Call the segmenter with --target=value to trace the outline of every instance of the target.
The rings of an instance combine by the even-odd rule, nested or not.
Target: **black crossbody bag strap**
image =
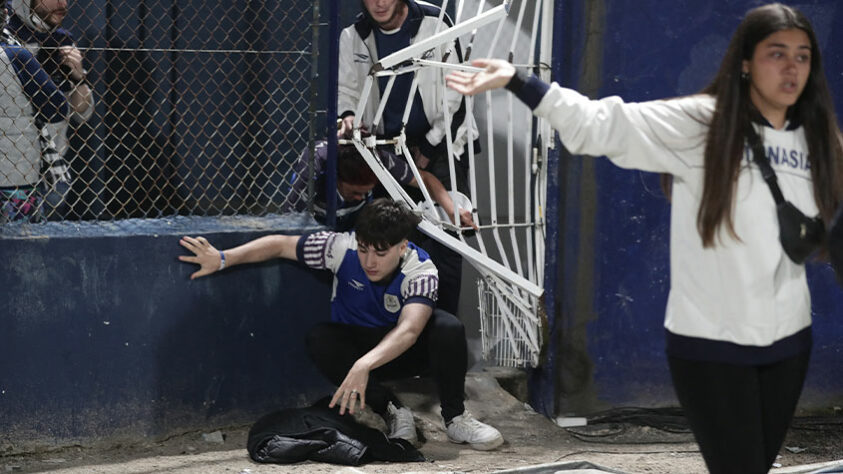
[[[747,138],[753,153],[753,160],[760,168],[764,179],[770,189],[776,204],[776,212],[779,225],[779,239],[786,254],[794,262],[798,264],[802,263],[821,246],[825,236],[825,227],[822,219],[816,217],[810,218],[784,198],[778,184],[776,175],[766,156],[765,150],[757,133],[750,124],[747,130]]]
[[[747,138],[751,147],[753,156],[753,160],[760,168],[763,178],[770,189],[777,206],[783,204],[785,200],[777,182],[777,177],[774,170],[767,159],[765,151],[760,139],[753,126],[749,125],[747,128]]]

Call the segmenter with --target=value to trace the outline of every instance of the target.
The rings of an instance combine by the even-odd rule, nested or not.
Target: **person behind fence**
[[[378,182],[377,177],[353,145],[339,145],[337,153],[337,192],[336,223],[333,230],[341,232],[352,230],[358,213],[366,203],[372,200],[372,190]],[[315,145],[315,160],[310,159],[310,150],[305,150],[293,166],[292,188],[283,206],[285,212],[293,211],[300,212],[308,209],[308,196],[307,189],[313,167],[315,195],[313,205],[313,214],[318,223],[326,224],[326,186],[327,142],[321,141]],[[382,163],[400,185],[419,187],[406,161],[397,156],[386,148],[378,147],[377,152]],[[453,204],[441,182],[433,175],[423,170],[419,170],[420,175],[433,200],[445,210],[449,216],[453,216]],[[461,225],[468,227],[475,227],[470,210],[460,209]]]
[[[671,174],[671,285],[665,317],[666,353],[674,387],[709,470],[716,473],[761,473],[769,470],[778,453],[795,410],[807,370],[812,343],[810,295],[803,263],[807,256],[825,246],[821,227],[830,221],[843,198],[843,148],[816,36],[807,18],[796,9],[777,3],[751,9],[736,30],[714,79],[699,95],[640,103],[626,103],[616,97],[593,101],[576,92],[523,74],[499,59],[476,61],[483,73],[451,73],[446,81],[456,90],[469,95],[504,85],[535,111],[535,115],[549,119],[570,153],[597,156],[604,155],[621,167]]]
[[[340,414],[361,409],[368,405],[386,420],[392,438],[401,438],[415,444],[418,440],[413,415],[381,381],[429,374],[436,383],[448,439],[456,443],[466,443],[478,450],[494,449],[504,442],[501,434],[494,428],[477,420],[464,407],[464,386],[467,367],[467,345],[463,325],[455,316],[440,309],[434,309],[438,288],[437,270],[426,253],[406,239],[421,219],[402,203],[380,197],[365,206],[357,220],[355,233],[319,232],[307,235],[276,235],[263,237],[231,249],[218,250],[203,237],[182,237],[180,244],[195,255],[179,257],[181,261],[201,265],[190,279],[202,277],[232,266],[281,258],[299,261],[314,269],[333,271],[334,279],[330,322],[317,323],[307,336],[307,349],[310,357],[321,372],[337,387],[329,407],[339,407]]]
[[[349,136],[365,81],[373,66],[378,60],[448,28],[453,25],[447,15],[439,22],[440,8],[427,2],[412,0],[361,0],[361,12],[354,24],[341,31],[339,50],[338,109],[341,119],[338,137]],[[464,154],[467,142],[479,138],[479,131],[467,117],[465,101],[461,96],[445,89],[441,69],[431,67],[418,70],[418,86],[405,130],[406,137],[418,166],[431,172],[444,183],[450,184],[447,155],[445,115],[450,113],[454,152],[459,156]],[[411,90],[413,74],[396,75],[378,130],[370,130],[380,137],[393,138],[401,133],[404,112]],[[361,118],[364,126],[371,124],[390,77],[380,77],[371,92]],[[463,62],[459,40],[450,44],[437,49],[433,59],[451,62]],[[467,192],[465,186],[467,158],[456,161],[457,187],[462,192]],[[442,93],[447,93],[448,111],[443,107]]]
[[[50,194],[51,207],[58,206],[70,183],[71,178],[67,161],[68,140],[67,133],[70,123],[77,125],[90,119],[94,110],[94,101],[91,88],[86,81],[87,73],[83,64],[83,57],[71,33],[61,26],[67,14],[68,0],[8,0],[9,28],[28,50],[33,53],[46,71],[67,97],[71,108],[71,113],[67,120],[49,124],[45,123],[42,142],[42,166],[47,185],[58,190],[57,195]]]
[[[42,130],[38,123],[55,123],[65,120],[69,109],[67,99],[34,57],[28,50],[20,46],[10,31],[4,27],[0,39],[0,47],[3,53],[0,57],[0,79],[3,89],[0,93],[0,123],[4,123],[0,141],[0,223],[19,220],[38,221],[43,220],[42,203],[42,193],[37,189],[41,178]],[[0,9],[4,24],[6,12]]]
[[[355,112],[363,90],[365,80],[378,60],[453,26],[447,14],[439,22],[440,8],[424,1],[408,0],[361,0],[361,11],[354,23],[341,32],[339,48],[338,108],[341,121],[338,136],[345,137],[352,131]],[[468,195],[467,177],[468,169],[467,144],[472,140],[476,152],[480,150],[478,130],[468,115],[465,101],[460,95],[445,89],[442,71],[435,67],[425,67],[418,71],[418,85],[405,130],[407,143],[417,166],[432,173],[449,189]],[[457,312],[461,285],[462,255],[419,233],[414,240],[430,254],[440,271],[443,292],[440,296],[439,306],[453,313]],[[403,115],[411,90],[413,74],[396,75],[378,130],[370,130],[380,138],[392,138],[398,136],[404,126]],[[361,118],[364,127],[371,125],[389,79],[385,76],[378,78],[377,87],[373,86]],[[449,44],[436,48],[432,56],[425,55],[426,59],[459,63],[463,61],[460,43],[456,40]],[[460,158],[455,161],[455,185],[451,185],[446,138],[446,114],[450,115],[454,155]],[[414,190],[409,188],[408,192],[417,202],[422,197]],[[443,106],[443,94],[447,96],[448,110]]]

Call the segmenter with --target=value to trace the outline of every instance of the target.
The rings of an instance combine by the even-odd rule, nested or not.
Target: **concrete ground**
[[[423,463],[371,463],[355,468],[308,462],[291,465],[265,465],[251,462],[245,448],[249,426],[230,427],[213,433],[187,433],[167,439],[151,441],[141,444],[91,448],[77,446],[49,452],[0,457],[0,473],[48,472],[58,474],[143,474],[160,472],[186,474],[232,473],[241,474],[285,473],[412,473],[499,472],[544,473],[557,472],[683,474],[706,473],[705,466],[678,410],[618,410],[589,418],[589,425],[564,429],[535,412],[508,392],[488,373],[472,373],[467,378],[468,409],[479,419],[497,427],[507,440],[503,446],[491,452],[480,452],[447,441],[437,405],[431,401],[432,387],[424,380],[410,380],[394,385],[400,399],[414,411],[417,427],[425,443],[419,448],[428,460]],[[843,465],[843,416],[830,416],[826,418],[801,418],[796,420],[778,460],[781,467],[772,469],[772,473],[790,474],[818,471],[822,466]],[[358,417],[364,423],[385,428],[381,419],[370,412],[365,412]]]

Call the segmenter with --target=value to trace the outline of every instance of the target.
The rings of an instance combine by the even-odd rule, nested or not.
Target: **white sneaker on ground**
[[[415,446],[418,444],[418,437],[412,412],[409,408],[404,407],[398,408],[390,401],[387,406],[387,413],[386,420],[389,430],[388,438],[400,438],[409,442]]]
[[[468,443],[471,448],[482,451],[494,449],[501,445],[504,440],[500,432],[493,427],[477,420],[466,410],[462,415],[453,418],[447,426],[447,435],[450,442],[457,443]]]

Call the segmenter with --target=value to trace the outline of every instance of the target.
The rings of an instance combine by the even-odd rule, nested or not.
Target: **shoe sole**
[[[473,449],[481,451],[485,451],[492,450],[502,445],[504,441],[503,437],[496,438],[490,441],[483,443],[470,443],[459,441],[454,440],[449,437],[449,442],[456,444],[467,444]]]
[[[412,445],[417,448],[422,444],[417,434],[416,435],[415,437],[409,438],[397,436],[392,436],[391,434],[387,434],[387,438],[398,439],[403,439],[403,440],[408,442]]]

